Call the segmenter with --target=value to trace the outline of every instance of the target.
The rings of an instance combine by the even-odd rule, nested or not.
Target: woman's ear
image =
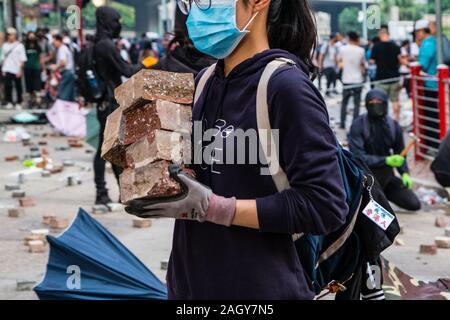
[[[265,9],[269,6],[271,0],[250,0],[251,3],[253,7],[253,13],[259,12]]]

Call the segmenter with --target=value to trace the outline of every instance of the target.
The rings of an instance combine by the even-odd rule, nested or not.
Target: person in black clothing
[[[121,76],[130,77],[144,67],[142,64],[131,65],[124,61],[116,47],[113,39],[119,37],[121,31],[120,14],[114,9],[110,7],[100,7],[96,12],[96,32],[94,54],[96,65],[96,70],[100,79],[105,84],[105,90],[102,102],[98,103],[97,108],[97,117],[100,123],[100,137],[99,146],[94,161],[94,178],[97,191],[96,200],[96,204],[106,204],[112,202],[108,195],[108,191],[105,180],[105,161],[101,157],[101,147],[103,143],[103,134],[106,124],[107,116],[116,109],[118,105],[114,97],[114,89],[122,83]],[[113,171],[118,181],[121,168],[113,165]]]
[[[26,90],[29,96],[29,100],[28,102],[30,107],[33,107],[40,102],[39,96],[39,92],[41,88],[41,56],[42,52],[37,39],[36,34],[32,32],[28,32],[25,42],[25,48],[27,57],[27,61],[24,68]]]
[[[400,75],[399,71],[401,58],[401,52],[399,47],[390,39],[387,27],[386,26],[381,28],[378,34],[380,39],[373,47],[369,61],[376,64],[377,67],[375,80],[377,81],[398,78]],[[383,90],[387,93],[392,104],[393,109],[394,119],[398,121],[400,116],[399,94],[401,88],[399,79],[380,83],[376,84],[376,87]]]
[[[383,189],[388,199],[400,207],[412,211],[416,211],[420,209],[421,205],[419,199],[412,190],[412,181],[410,177],[406,159],[399,155],[405,146],[402,131],[398,123],[387,115],[388,105],[388,96],[383,90],[377,89],[373,89],[366,94],[366,102],[367,114],[362,115],[356,119],[352,125],[349,135],[349,147],[351,152],[365,161],[372,171]],[[396,168],[402,179],[396,177],[392,169]]]
[[[441,142],[438,153],[431,165],[431,169],[436,179],[443,187],[450,188],[450,168],[449,164],[450,160],[450,130],[442,142]]]
[[[186,22],[187,16],[183,14],[176,5],[174,37],[167,46],[166,50],[167,54],[158,61],[158,63],[151,69],[163,70],[173,72],[182,72],[193,73],[195,77],[201,70],[209,66],[215,62],[215,59],[207,56],[200,52],[193,46],[192,42],[189,38],[186,26]]]

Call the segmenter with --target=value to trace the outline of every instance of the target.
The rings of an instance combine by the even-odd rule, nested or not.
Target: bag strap
[[[269,171],[271,174],[278,191],[281,191],[290,188],[289,182],[285,173],[279,164],[276,143],[272,131],[269,118],[269,110],[267,100],[268,83],[273,73],[281,67],[288,64],[295,65],[295,62],[286,58],[277,58],[266,65],[258,84],[256,99],[256,103],[257,125],[260,142],[264,142],[268,139],[267,143],[260,143],[265,157],[269,165]],[[213,74],[216,67],[216,63],[208,67],[201,77],[197,85],[194,98],[194,106],[203,92],[207,82]],[[269,150],[271,151],[269,157]],[[272,161],[269,163],[269,159]]]
[[[9,51],[4,54],[4,61],[8,58],[13,51],[17,48],[20,43],[16,43]]]
[[[216,63],[214,63],[206,69],[206,70],[201,77],[196,87],[194,98],[194,104],[193,102],[194,106],[198,100],[201,96],[203,92],[207,82],[211,77],[213,74],[216,67]]]
[[[270,123],[269,114],[269,110],[267,100],[268,87],[269,81],[274,72],[279,69],[279,68],[288,64],[295,65],[295,62],[286,58],[276,58],[276,59],[267,64],[263,72],[258,85],[256,99],[256,105],[257,125],[260,142],[264,155],[269,166],[269,171],[271,174],[278,191],[281,191],[290,188],[290,185],[287,176],[279,164],[278,151]],[[270,157],[269,154],[269,149],[270,151]],[[269,164],[269,159],[271,160]]]

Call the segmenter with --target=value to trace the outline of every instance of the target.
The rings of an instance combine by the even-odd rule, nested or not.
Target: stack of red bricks
[[[121,202],[126,203],[131,200],[147,196],[152,197],[172,196],[181,192],[181,186],[169,176],[168,167],[172,162],[182,165],[190,158],[191,153],[190,136],[192,128],[191,119],[191,107],[194,91],[194,79],[192,74],[175,73],[153,70],[141,70],[115,90],[115,97],[120,106],[108,117],[104,135],[104,141],[102,147],[102,157],[106,160],[125,169],[120,177],[120,186]]]

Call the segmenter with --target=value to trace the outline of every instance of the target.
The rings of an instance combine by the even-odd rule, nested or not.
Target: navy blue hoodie
[[[206,222],[176,220],[172,250],[167,277],[169,299],[310,299],[314,296],[295,249],[291,234],[304,232],[318,234],[324,234],[334,230],[343,224],[348,208],[346,204],[342,178],[338,167],[336,141],[331,129],[325,104],[320,94],[308,78],[306,67],[294,56],[283,50],[274,49],[262,52],[238,65],[225,78],[222,61],[218,62],[214,75],[207,83],[205,90],[193,110],[193,120],[203,120],[205,130],[214,126],[220,129],[222,137],[227,137],[227,132],[239,129],[257,129],[255,105],[257,86],[266,64],[278,57],[285,57],[296,61],[297,66],[286,66],[276,71],[269,82],[268,91],[269,114],[272,127],[280,129],[280,164],[286,173],[291,185],[290,189],[278,193],[271,176],[260,174],[261,164],[219,164],[194,166],[198,180],[207,185],[218,195],[240,199],[256,199],[260,230],[234,226],[226,227]]]

